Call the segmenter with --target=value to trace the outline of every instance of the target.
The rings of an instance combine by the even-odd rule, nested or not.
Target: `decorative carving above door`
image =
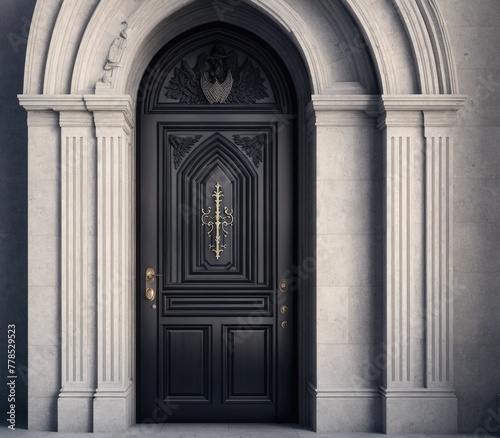
[[[273,113],[287,114],[294,104],[285,84],[289,80],[279,59],[279,55],[266,47],[258,50],[248,39],[234,31],[231,27],[222,26],[218,30],[208,28],[189,41],[174,40],[165,47],[165,52],[155,60],[155,67],[147,71],[139,92],[139,100],[144,99],[144,107],[147,113],[185,113],[189,111],[196,111],[213,113],[228,112]]]
[[[204,51],[197,56],[196,63],[192,68],[187,59],[182,59],[180,66],[175,67],[173,75],[165,89],[165,96],[182,104],[204,104],[208,103],[231,104],[253,104],[270,96],[265,85],[265,80],[259,68],[247,57],[241,64],[235,51],[227,48],[220,44],[215,44],[209,52]]]

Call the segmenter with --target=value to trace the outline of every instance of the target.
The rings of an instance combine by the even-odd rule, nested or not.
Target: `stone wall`
[[[500,391],[500,333],[499,326],[500,304],[500,59],[500,2],[496,0],[438,0],[439,5],[446,21],[458,71],[460,93],[468,95],[468,100],[459,115],[459,123],[455,129],[454,194],[454,210],[455,350],[455,387],[458,397],[459,417],[459,430],[465,432],[495,424],[490,408],[497,412],[497,395]]]

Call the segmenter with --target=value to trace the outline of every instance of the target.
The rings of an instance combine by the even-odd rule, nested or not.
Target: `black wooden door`
[[[294,262],[293,125],[288,117],[256,111],[203,111],[192,109],[180,112],[141,114],[139,148],[138,319],[138,422],[253,422],[296,421],[296,311],[294,291],[287,289],[287,276]]]

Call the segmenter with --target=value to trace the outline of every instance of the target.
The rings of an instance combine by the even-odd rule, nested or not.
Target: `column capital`
[[[45,111],[50,110],[59,112],[60,111],[81,111],[86,109],[83,97],[82,95],[26,95],[20,94],[18,97],[20,104],[23,107],[28,111]]]
[[[456,111],[424,111],[424,134],[425,138],[440,137],[452,137],[453,129],[456,125],[457,121],[457,115]]]
[[[57,127],[58,125],[58,117],[57,113],[51,110],[37,111],[27,110],[27,123],[28,127],[44,127],[48,126]]]
[[[457,111],[462,108],[467,97],[463,95],[435,95],[413,94],[411,95],[384,95],[380,96],[379,107],[379,112],[388,111]]]
[[[382,95],[380,98],[378,108],[379,115],[378,126],[381,130],[390,126],[397,127],[432,126],[453,126],[456,122],[456,112],[461,109],[467,97],[459,95]]]
[[[84,97],[86,108],[94,113],[94,117],[96,128],[113,127],[117,127],[124,128],[130,131],[133,124],[133,119],[132,100],[130,96],[126,95],[121,95],[111,94],[109,95],[85,95]]]
[[[313,124],[317,126],[368,126],[372,121],[371,119],[377,115],[377,108],[379,99],[378,95],[359,94],[326,95],[313,95],[311,100],[306,109],[306,114],[308,129]]]
[[[423,116],[421,111],[404,109],[400,110],[393,109],[389,110],[381,109],[377,122],[377,128],[381,131],[388,128],[407,128],[422,127],[424,123]]]
[[[92,114],[85,110],[86,111],[61,111],[59,114],[59,123],[62,128],[74,128],[79,127],[88,128],[93,127],[93,121]]]
[[[307,110],[312,109],[316,111],[376,111],[380,96],[368,94],[340,94],[334,95],[324,94],[322,95],[312,95],[311,100],[308,106]]]

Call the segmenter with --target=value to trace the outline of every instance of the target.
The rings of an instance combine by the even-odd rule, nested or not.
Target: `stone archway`
[[[385,1],[375,12],[360,0],[315,4],[307,15],[280,1],[251,0],[220,10],[211,3],[187,0],[173,2],[121,0],[83,2],[78,5],[52,0],[37,1],[28,45],[24,93],[19,100],[28,112],[30,194],[43,187],[55,208],[29,220],[55,223],[49,234],[29,236],[29,294],[44,287],[61,297],[61,340],[50,346],[56,352],[41,364],[32,359],[40,344],[39,333],[29,333],[30,369],[52,374],[51,389],[42,386],[34,373],[30,380],[30,407],[41,402],[47,414],[55,416],[54,401],[58,398],[58,428],[62,431],[119,431],[134,423],[135,225],[135,98],[145,67],[162,45],[186,27],[218,20],[259,31],[282,56],[293,75],[304,77],[286,51],[287,44],[294,44],[306,67],[310,94],[302,95],[300,119],[304,164],[301,198],[321,213],[328,201],[333,179],[325,175],[324,163],[331,163],[330,151],[343,145],[347,137],[356,145],[365,143],[381,150],[383,216],[380,233],[384,256],[379,269],[383,302],[383,353],[373,352],[367,363],[376,367],[380,380],[349,385],[336,381],[322,358],[335,356],[333,343],[318,341],[318,336],[331,322],[321,311],[322,299],[337,283],[325,276],[335,266],[332,223],[303,218],[301,231],[311,238],[304,240],[299,258],[315,257],[317,270],[301,279],[303,317],[301,371],[301,422],[319,430],[383,430],[389,432],[453,432],[456,428],[456,399],[453,392],[452,267],[451,247],[452,189],[452,126],[461,103],[445,28],[434,0],[421,0],[409,6],[404,0]],[[345,412],[357,410],[359,419],[345,421]],[[360,44],[354,45],[353,23],[357,23]],[[42,284],[36,277],[45,272]],[[326,32],[314,31],[322,24]],[[29,427],[39,427],[35,418]],[[339,270],[347,275],[350,267]]]

